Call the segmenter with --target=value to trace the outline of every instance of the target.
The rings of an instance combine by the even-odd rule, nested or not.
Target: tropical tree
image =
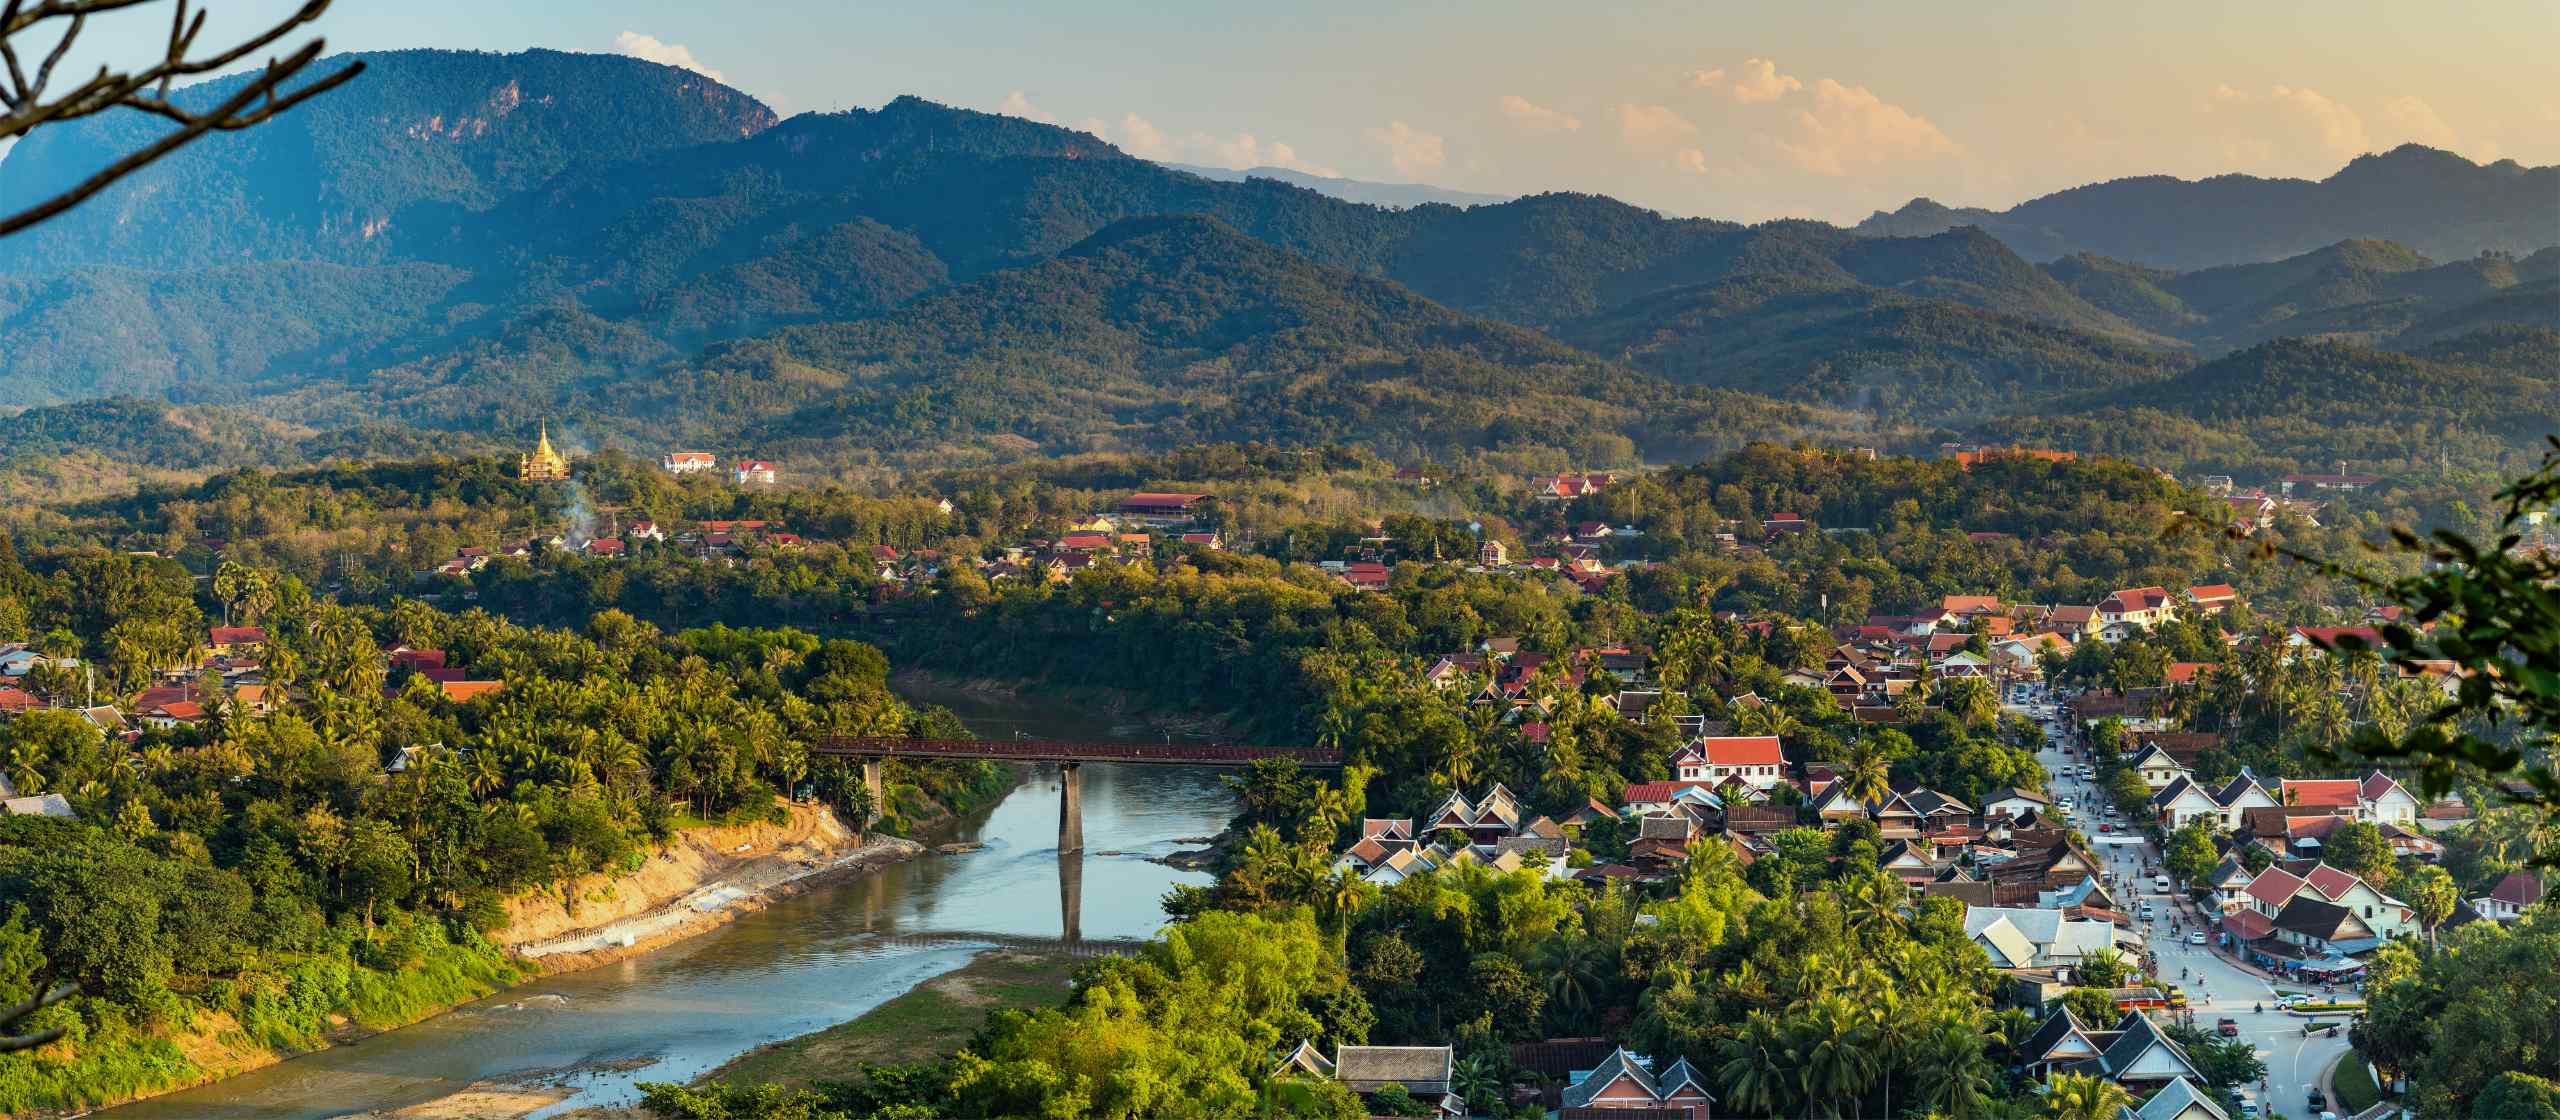
[[[2133,1096],[2119,1084],[2096,1075],[2073,1073],[2057,1073],[2050,1076],[2037,1092],[2043,1101],[2045,1120],[2117,1120],[2120,1112],[2133,1104]]]

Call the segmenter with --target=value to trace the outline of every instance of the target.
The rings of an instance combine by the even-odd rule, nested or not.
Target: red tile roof
[[[1625,787],[1619,800],[1621,804],[1635,804],[1668,803],[1679,791],[1699,785],[1695,782],[1657,781],[1656,782],[1632,783]]]
[[[263,643],[268,638],[262,628],[253,626],[241,626],[239,627],[214,627],[209,630],[209,645],[229,645]]]
[[[2511,873],[2498,882],[2488,896],[2495,900],[2519,907],[2529,906],[2540,900],[2546,892],[2543,883],[2535,876],[2526,872],[2519,871]]]
[[[2305,885],[2305,881],[2279,868],[2269,868],[2257,876],[2251,883],[2247,891],[2250,896],[2272,907],[2281,907]]]
[[[2286,780],[2280,783],[2279,799],[2289,808],[2352,808],[2358,804],[2360,784],[2353,779],[2326,779],[2322,780]]]
[[[1707,763],[1720,766],[1751,765],[1785,765],[1779,736],[1772,735],[1762,736],[1741,736],[1707,737],[1697,741]]]
[[[2327,899],[2334,902],[2342,897],[2361,881],[2358,877],[2343,870],[2322,863],[2311,870],[2304,880]]]
[[[2273,930],[2272,918],[2253,910],[2244,908],[2226,913],[2222,918],[2222,926],[2240,941],[2256,941],[2272,936]]]

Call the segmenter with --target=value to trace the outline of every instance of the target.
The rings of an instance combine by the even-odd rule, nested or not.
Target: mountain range
[[[2135,429],[2197,464],[2498,458],[2531,440],[2512,420],[2549,420],[2560,251],[2532,243],[2499,184],[2544,188],[2544,241],[2553,173],[2407,149],[2365,159],[2316,186],[2337,204],[2209,256],[2182,207],[2259,198],[2266,182],[2127,180],[1944,223],[1912,206],[1855,227],[1670,218],[1597,195],[1560,193],[1463,206],[1423,197],[1367,202],[1268,175],[1219,179],[1134,158],[1085,133],[919,101],[786,119],[703,75],[610,55],[402,51],[372,54],[359,81],[249,134],[202,143],[62,219],[0,243],[0,391],[23,406],[130,397],[237,411],[359,437],[269,441],[315,451],[410,443],[397,427],[508,439],[548,417],[647,451],[681,443],[878,467],[1225,440],[1361,441],[1407,457],[1549,448],[1593,464],[1689,455],[1768,435],[1927,445],[1943,438],[2018,436],[2094,448]],[[0,162],[0,200],[74,178],[152,126],[113,116],[41,129]],[[2324,410],[2328,400],[2429,418],[2422,435],[2356,447],[2278,433],[2270,421]],[[2283,392],[2229,391],[2283,374]],[[154,414],[125,404],[113,420],[128,427]],[[2185,407],[2209,391],[2229,407]]]

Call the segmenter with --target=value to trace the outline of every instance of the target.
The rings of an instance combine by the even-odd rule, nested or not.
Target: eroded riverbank
[[[1084,806],[1088,854],[1062,859],[1056,849],[1057,782],[1054,771],[1034,771],[989,813],[955,826],[951,840],[982,845],[947,856],[930,852],[856,875],[823,877],[799,893],[653,952],[544,978],[412,1026],[223,1081],[117,1109],[118,1120],[313,1120],[422,1106],[470,1089],[542,1093],[531,1114],[550,1120],[630,1105],[639,1081],[688,1081],[760,1046],[835,1027],[966,963],[996,941],[1056,939],[1074,922],[1086,939],[1143,939],[1163,923],[1159,898],[1176,883],[1205,883],[1208,877],[1150,862],[1224,826],[1234,804],[1215,770],[1088,765]]]

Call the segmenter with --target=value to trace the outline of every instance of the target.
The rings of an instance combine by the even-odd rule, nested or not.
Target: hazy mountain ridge
[[[2055,408],[2139,408],[2107,394],[2171,382],[2205,356],[2293,334],[2416,347],[2515,324],[2549,326],[2558,253],[2437,262],[2402,244],[2352,239],[2272,262],[2177,272],[2083,252],[2036,266],[1994,231],[1959,225],[1897,238],[1795,220],[1752,225],[1665,216],[1598,195],[1557,193],[1467,207],[1363,205],[1268,178],[1220,182],[1134,158],[1085,133],[902,97],[880,108],[772,120],[759,103],[690,73],[609,56],[396,52],[372,57],[373,102],[406,108],[345,122],[340,149],[378,141],[405,152],[421,108],[486,104],[490,88],[633,105],[634,118],[686,122],[652,139],[563,137],[541,119],[460,128],[472,158],[449,186],[339,158],[313,164],[312,198],[367,198],[379,224],[360,240],[297,209],[245,207],[240,236],[190,241],[200,210],[135,210],[111,236],[69,226],[59,241],[104,257],[146,262],[220,250],[221,268],[102,267],[0,280],[0,382],[31,402],[125,393],[229,401],[321,426],[389,420],[470,432],[508,431],[559,415],[636,443],[741,432],[812,455],[973,456],[1184,439],[1375,439],[1398,447],[1493,448],[1532,439],[1659,452],[1700,442],[1680,417],[1747,417],[1765,436],[1838,427],[1831,405],[1892,425],[1954,429]],[[182,167],[164,187],[221,183],[221,175]],[[1238,275],[1287,289],[1248,299]]]
[[[2409,143],[2388,152],[2361,156],[2321,181],[2225,175],[2190,181],[2167,176],[2142,176],[2070,188],[2004,209],[1954,208],[1920,198],[1891,213],[1879,211],[1853,228],[1874,236],[1915,236],[1967,225],[1978,226],[2034,261],[2049,261],[2080,252],[2182,271],[2290,257],[2354,238],[2393,240],[2435,259],[2466,258],[2491,250],[2525,254],[2560,243],[2552,218],[2553,199],[2560,198],[2560,166],[2527,168],[2507,159],[2483,166],[2439,149]]]

